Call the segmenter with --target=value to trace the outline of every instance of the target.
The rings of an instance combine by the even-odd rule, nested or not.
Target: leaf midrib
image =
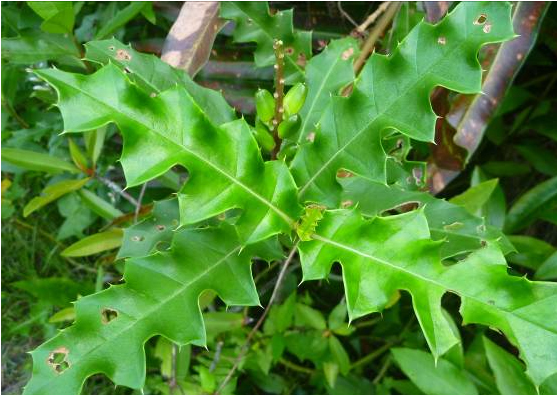
[[[360,256],[364,258],[372,260],[390,268],[413,277],[416,277],[425,282],[436,286],[447,292],[450,288],[440,283],[433,279],[425,277],[417,273],[407,270],[404,268],[393,264],[385,260],[358,250],[352,247],[335,241],[317,234],[313,234],[312,239],[319,241]],[[530,323],[537,327],[540,327],[551,333],[557,334],[556,330],[542,325],[537,322],[533,322],[521,316],[514,314],[514,310],[511,310],[492,305],[487,302],[472,296],[468,295],[460,290],[459,289],[458,296],[473,300],[491,309],[495,309],[504,313],[512,315]]]
[[[158,310],[167,303],[178,297],[192,285],[207,275],[213,270],[221,265],[228,260],[229,257],[241,250],[242,246],[239,245],[229,252],[223,257],[208,268],[186,283],[180,283],[174,279],[177,283],[181,284],[176,291],[166,298],[160,301],[156,301],[155,306],[147,311],[132,322],[131,324],[124,327],[120,330],[116,332],[107,340],[96,345],[88,351],[86,355],[90,355],[100,348],[129,330],[154,312]],[[55,376],[49,380],[40,388],[43,388],[48,385],[58,376]],[[82,357],[80,360],[72,361],[72,367],[78,364],[86,357]],[[125,286],[134,291],[138,292],[126,284]],[[88,377],[96,373],[91,373]],[[163,255],[158,253],[155,255]]]
[[[468,38],[467,36],[466,38],[452,48],[445,54],[423,71],[423,75],[413,83],[409,85],[407,89],[404,89],[404,94],[398,96],[383,112],[379,113],[379,112],[356,133],[352,138],[330,157],[300,189],[298,195],[302,196],[307,189],[314,181],[336,158],[342,152],[365,132],[379,117],[384,115],[389,110],[403,97],[409,92],[428,75],[430,70],[444,60],[449,57],[450,54],[461,48],[462,45],[467,42]],[[374,100],[375,102],[375,93],[373,90]],[[332,107],[331,103],[328,107]],[[376,56],[374,53],[372,56]]]
[[[280,216],[289,226],[293,227],[295,221],[289,216],[262,196],[257,193],[237,179],[196,153],[168,138],[149,126],[141,123],[126,113],[115,108],[104,102],[80,88],[61,81],[61,82],[83,94],[102,105],[106,106],[116,113],[121,114],[129,120],[140,124],[150,131],[183,150],[214,169],[219,173],[223,175],[234,183],[259,200]],[[200,111],[203,114],[201,109],[189,94],[188,92],[184,91],[184,93],[190,97],[191,101]],[[218,128],[218,127],[214,125],[209,121],[213,127]]]

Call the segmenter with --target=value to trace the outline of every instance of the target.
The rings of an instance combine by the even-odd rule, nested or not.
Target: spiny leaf
[[[220,93],[196,84],[183,70],[175,69],[152,54],[143,54],[113,38],[109,40],[93,41],[85,44],[86,52],[85,59],[105,65],[112,63],[128,73],[128,77],[144,89],[150,94],[157,94],[178,85],[182,85],[195,100],[210,116],[212,121],[219,125],[235,119],[234,111],[226,102]]]
[[[293,29],[292,10],[278,11],[271,16],[267,2],[221,2],[221,18],[234,20],[236,24],[233,37],[236,42],[256,42],[257,46],[254,56],[256,67],[271,66],[275,64],[275,56],[273,48],[274,39],[284,42],[285,54],[285,80],[288,85],[303,80],[303,71],[305,63],[311,56],[311,32],[299,31]]]
[[[481,248],[483,242],[487,240],[498,244],[504,254],[514,251],[514,247],[504,234],[497,228],[485,224],[485,220],[469,213],[465,208],[437,198],[426,192],[412,191],[407,191],[396,185],[386,185],[357,176],[338,180],[344,189],[342,197],[343,206],[357,205],[358,209],[366,216],[371,217],[384,214],[387,210],[410,208],[417,204],[422,207],[428,222],[430,231],[433,239],[446,241],[441,245],[441,257],[446,258]]]
[[[293,161],[291,169],[300,188],[299,195],[304,201],[311,201],[338,208],[340,188],[335,179],[338,170],[344,169],[376,181],[385,182],[385,153],[380,140],[387,128],[394,128],[415,139],[423,141],[433,141],[435,117],[428,98],[434,86],[441,85],[452,90],[467,93],[479,92],[481,87],[481,68],[476,56],[479,48],[486,43],[503,41],[513,37],[510,15],[510,5],[505,3],[461,3],[446,19],[434,26],[421,21],[389,57],[375,53],[370,57],[356,83],[350,98],[334,97],[329,108],[323,114],[313,142],[302,146]],[[485,15],[486,20],[478,22],[480,15]]]
[[[244,242],[255,242],[280,232],[290,230],[299,210],[296,199],[294,182],[284,163],[276,161],[264,163],[249,127],[243,119],[218,126],[213,124],[202,108],[184,88],[177,86],[154,97],[147,94],[130,81],[118,67],[110,64],[89,77],[55,70],[38,71],[38,75],[55,87],[59,95],[59,106],[64,120],[66,132],[80,132],[95,129],[109,122],[115,122],[124,136],[124,146],[121,160],[128,186],[139,185],[163,174],[178,163],[189,170],[189,179],[179,194],[182,225],[195,223],[234,208],[242,208],[243,212],[237,223],[238,230]]]
[[[505,260],[499,249],[491,243],[472,253],[466,259],[447,267],[440,260],[440,249],[442,242],[431,241],[427,221],[422,210],[389,217],[377,217],[364,221],[357,211],[338,210],[326,213],[318,225],[312,241],[300,242],[300,251],[304,280],[321,279],[327,277],[333,263],[339,261],[342,267],[349,316],[353,319],[366,314],[383,310],[396,290],[407,290],[412,296],[414,309],[430,348],[436,359],[459,342],[441,309],[441,299],[446,292],[456,293],[461,299],[461,313],[465,323],[478,323],[499,329],[518,347],[534,382],[539,384],[557,371],[557,317],[552,313],[557,302],[557,284],[530,281],[525,278],[508,275]]]
[[[353,60],[359,51],[356,40],[352,38],[344,38],[344,39],[332,41],[321,53],[310,60],[307,65],[305,75],[305,82],[308,87],[308,92],[305,103],[300,112],[302,123],[299,132],[292,138],[299,143],[311,138],[310,134],[328,106],[332,95],[338,95],[341,88],[354,80]]]
[[[83,297],[76,302],[76,323],[32,352],[34,362],[33,377],[25,389],[24,395],[41,395],[45,394],[78,395],[85,379],[94,374],[104,373],[116,384],[141,390],[145,380],[145,363],[144,342],[156,335],[161,335],[179,345],[192,344],[205,345],[206,339],[204,326],[198,304],[199,295],[205,290],[212,288],[227,305],[257,305],[259,300],[251,274],[250,261],[255,254],[266,256],[270,253],[265,247],[250,246],[244,249],[233,228],[225,224],[219,229],[182,230],[175,233],[170,251],[127,260],[124,278],[126,282],[91,296]]]

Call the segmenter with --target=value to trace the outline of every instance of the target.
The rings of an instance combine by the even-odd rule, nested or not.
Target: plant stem
[[[138,217],[142,206],[142,202],[145,192],[148,182],[147,182],[143,184],[139,194],[134,213],[134,223],[137,223]]]
[[[273,121],[272,119],[273,129],[273,137],[275,142],[275,146],[272,152],[272,160],[276,159],[278,153],[280,149],[281,140],[278,134],[278,127],[282,121],[284,112],[283,102],[284,96],[284,86],[285,82],[284,77],[284,53],[283,42],[280,40],[275,40],[273,47],[274,48],[276,61],[275,68],[275,91],[274,95],[275,101],[275,113]]]
[[[363,46],[360,54],[354,64],[354,69],[355,75],[358,75],[370,54],[373,52],[375,45],[380,36],[385,30],[391,22],[399,8],[399,3],[395,2],[389,4],[388,8],[378,21],[378,22],[371,31]]]
[[[232,378],[240,363],[249,349],[253,337],[263,323],[270,310],[270,309],[274,302],[282,285],[283,280],[288,267],[293,259],[296,252],[297,251],[298,241],[296,241],[284,263],[277,278],[275,287],[267,305],[263,313],[248,335],[244,343],[238,356],[237,357],[233,366],[230,370],[227,375],[213,395],[218,395],[224,388]]]
[[[281,358],[277,361],[281,364],[290,369],[298,372],[307,374],[311,375],[315,373],[316,372],[312,369],[301,366],[287,360],[283,358]]]
[[[388,342],[374,351],[374,352],[370,353],[356,361],[350,366],[350,370],[363,366],[373,361],[379,357],[385,352],[389,350],[396,342]]]
[[[137,200],[130,195],[121,188],[121,187],[111,180],[107,178],[101,176],[97,174],[95,177],[96,178],[107,186],[115,192],[117,193],[129,202],[134,206],[137,206]]]
[[[366,31],[369,26],[374,23],[381,14],[385,12],[388,7],[391,3],[390,1],[386,1],[382,3],[381,3],[375,11],[367,17],[365,21],[355,29],[357,33],[362,34]]]

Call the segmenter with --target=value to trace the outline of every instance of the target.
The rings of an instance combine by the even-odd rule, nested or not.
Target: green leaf
[[[50,173],[59,173],[65,171],[73,173],[79,173],[80,170],[70,163],[50,155],[36,152],[14,148],[6,148],[1,149],[1,155],[2,159],[10,163],[28,170],[42,171]]]
[[[85,295],[91,292],[92,290],[90,286],[76,282],[68,278],[51,277],[49,278],[38,278],[27,280],[19,281],[12,284],[16,287],[30,293],[32,295],[36,298],[46,303],[61,307],[66,306],[80,295]]]
[[[538,393],[534,385],[527,376],[521,363],[514,357],[488,339],[484,337],[483,341],[490,367],[494,373],[497,387],[501,395],[537,395]]]
[[[156,246],[164,248],[169,246],[174,232],[178,226],[179,222],[179,211],[177,198],[155,202],[152,214],[144,220],[125,229],[123,239],[122,246],[118,253],[118,258],[137,257],[141,257],[146,256],[153,252]]]
[[[119,217],[123,215],[123,213],[112,205],[101,198],[94,193],[86,189],[82,189],[78,191],[80,196],[83,203],[90,209],[98,215],[106,219],[111,220],[115,218]]]
[[[45,21],[41,25],[42,30],[49,33],[57,33],[61,34],[73,32],[75,18],[74,17],[74,11],[72,2],[64,1],[28,1],[27,5]]]
[[[247,123],[243,119],[228,123],[219,127],[214,124],[186,90],[178,86],[155,97],[151,97],[134,85],[118,67],[109,64],[93,75],[87,76],[76,75],[57,70],[37,71],[38,75],[55,87],[59,95],[59,105],[64,121],[66,131],[76,132],[96,129],[109,122],[115,122],[124,136],[124,146],[121,160],[128,186],[140,185],[163,174],[178,163],[189,170],[189,180],[179,193],[181,225],[192,224],[214,216],[233,208],[239,208],[244,210],[236,225],[241,236],[247,242],[256,242],[277,233],[290,230],[299,211],[295,194],[295,184],[283,161],[264,162]],[[105,90],[107,85],[113,88],[109,91]]]
[[[491,179],[471,187],[464,192],[450,199],[449,202],[463,207],[472,214],[477,214],[490,198],[498,183],[498,179]]]
[[[421,206],[427,219],[432,239],[445,241],[441,246],[441,257],[446,258],[466,252],[473,251],[481,247],[484,240],[489,240],[498,244],[505,255],[514,250],[513,246],[501,231],[491,226],[485,224],[484,220],[469,213],[465,208],[435,197],[426,192],[412,191],[407,191],[396,185],[389,186],[356,176],[339,180],[344,190],[342,197],[342,204],[347,207],[357,203],[358,207],[365,216],[373,217],[394,209],[417,203]]]
[[[304,201],[312,201],[332,207],[338,207],[341,189],[336,180],[337,173],[343,169],[378,182],[386,182],[386,155],[382,146],[382,136],[388,128],[393,128],[414,139],[422,141],[433,141],[436,118],[429,101],[430,92],[438,85],[463,93],[478,93],[481,89],[481,68],[476,56],[478,49],[486,43],[504,41],[513,37],[509,3],[472,2],[459,4],[446,18],[434,26],[421,21],[389,57],[375,53],[370,57],[355,84],[351,97],[333,97],[330,106],[324,111],[313,140],[301,146],[293,160],[291,168],[299,189],[299,197]],[[488,15],[489,33],[484,33],[484,26],[474,23],[481,14]]]
[[[88,157],[90,158],[94,168],[99,157],[103,147],[106,134],[106,128],[104,127],[99,129],[85,133],[85,137],[84,139]]]
[[[33,64],[38,62],[50,60],[66,65],[84,69],[84,66],[80,59],[80,55],[78,50],[70,38],[63,35],[45,33],[40,31],[29,30],[25,30],[20,33],[20,36],[12,38],[2,38],[2,59],[15,64]]]
[[[58,323],[68,321],[74,321],[75,319],[75,310],[73,306],[72,307],[68,307],[60,310],[51,316],[48,321],[50,323]]]
[[[234,110],[228,105],[221,93],[199,86],[182,70],[173,68],[154,55],[140,53],[115,39],[95,41],[85,44],[86,52],[85,59],[105,65],[112,63],[123,70],[127,69],[129,78],[151,94],[156,94],[174,87],[177,84],[183,86],[195,100],[210,116],[212,121],[219,125],[234,120],[235,116]]]
[[[132,1],[129,5],[122,9],[117,12],[111,19],[107,21],[103,21],[103,26],[96,32],[95,39],[97,40],[106,38],[112,35],[119,29],[125,25],[136,16],[142,12],[146,8],[151,6],[150,2]]]
[[[123,233],[122,229],[114,228],[113,229],[86,237],[71,245],[61,252],[61,256],[72,257],[80,257],[92,255],[117,248],[122,244],[122,237]]]
[[[423,210],[387,217],[376,217],[365,221],[357,211],[337,210],[326,214],[319,224],[312,241],[300,242],[300,254],[304,281],[326,278],[334,262],[339,262],[342,266],[348,312],[351,320],[370,313],[382,311],[398,290],[405,290],[412,295],[414,310],[431,351],[437,359],[459,342],[441,309],[441,299],[447,291],[457,294],[461,300],[460,312],[465,323],[478,323],[499,329],[520,349],[521,357],[528,365],[530,377],[538,384],[557,371],[557,321],[551,317],[554,304],[557,300],[557,284],[531,282],[525,278],[508,275],[504,255],[491,243],[472,253],[464,260],[449,266],[442,265],[440,258],[440,242],[431,241],[427,222]]]
[[[433,356],[423,351],[406,348],[394,348],[391,350],[395,360],[402,370],[411,380],[415,385],[427,395],[477,395],[478,391],[468,377],[458,367],[443,359],[435,360]]]
[[[268,2],[221,2],[221,18],[233,20],[236,24],[233,37],[236,42],[254,42],[258,45],[254,55],[256,67],[271,66],[275,64],[275,56],[273,46],[274,40],[282,40],[285,51],[285,78],[287,85],[302,81],[305,61],[311,58],[311,32],[301,31],[293,29],[293,19],[292,10],[277,11],[274,15],[270,15]]]
[[[74,163],[81,171],[86,172],[88,168],[88,165],[87,160],[84,154],[79,146],[70,138],[69,139],[69,145],[70,155]]]
[[[56,200],[62,196],[73,191],[79,190],[81,188],[89,181],[89,177],[84,179],[70,180],[62,181],[52,185],[48,186],[41,192],[41,196],[35,197],[24,206],[23,214],[25,218],[35,211]]]
[[[557,177],[553,177],[537,185],[518,198],[511,207],[507,215],[504,228],[506,233],[514,233],[519,231],[530,225],[537,218],[537,214],[557,198]]]
[[[296,326],[307,326],[321,331],[325,330],[327,326],[324,318],[321,312],[301,303],[297,303],[295,313],[295,320]]]
[[[535,279],[542,280],[557,280],[557,250],[543,262],[538,269],[535,274]]]
[[[515,247],[518,252],[510,254],[507,258],[509,262],[535,270],[537,270],[544,261],[550,257],[550,255],[556,251],[555,247],[545,241],[528,236],[509,236],[509,239]]]
[[[348,354],[341,343],[336,337],[331,335],[328,342],[330,351],[336,363],[339,367],[340,372],[342,375],[346,375],[350,369],[350,360]]]
[[[234,229],[224,225],[219,229],[180,230],[176,232],[170,250],[145,257],[128,259],[125,267],[124,284],[113,286],[97,294],[81,298],[76,303],[76,323],[32,352],[34,362],[33,377],[25,389],[24,395],[52,393],[78,395],[85,379],[93,374],[102,373],[109,377],[115,384],[137,389],[143,388],[145,379],[145,355],[143,346],[147,340],[155,335],[161,335],[178,345],[193,344],[203,346],[206,338],[201,313],[198,306],[198,297],[206,289],[213,289],[227,305],[258,305],[259,300],[251,274],[250,257],[258,254],[258,246],[243,247]],[[57,367],[51,361],[54,354],[66,361],[68,366]]]
[[[515,145],[516,150],[531,163],[534,168],[538,171],[549,176],[557,176],[557,158],[555,153],[538,145],[529,144]]]
[[[305,75],[305,81],[308,88],[307,96],[303,107],[300,112],[302,123],[298,133],[291,139],[301,143],[307,139],[311,139],[310,133],[314,130],[323,113],[330,103],[332,95],[339,95],[340,89],[354,80],[353,59],[358,55],[359,49],[356,41],[352,38],[344,38],[344,39],[332,41],[321,53],[310,60],[307,65]]]

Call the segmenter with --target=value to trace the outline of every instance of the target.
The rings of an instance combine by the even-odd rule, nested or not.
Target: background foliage
[[[123,190],[126,161],[118,162],[123,142],[114,123],[83,134],[60,134],[64,127],[54,90],[34,72],[54,65],[60,70],[90,74],[108,59],[98,42],[83,46],[88,41],[110,39],[116,55],[129,41],[137,51],[160,54],[166,36],[178,14],[181,4],[140,2],[2,3],[2,391],[18,394],[31,375],[31,359],[27,353],[75,320],[72,301],[118,283],[124,273],[124,258],[132,257],[125,266],[131,273],[154,246],[168,247],[180,216],[175,200],[164,200],[176,192],[187,176],[182,167],[159,172],[147,185],[143,169],[126,169],[134,186]],[[486,108],[476,96],[457,94],[438,89],[432,93],[433,108],[445,118],[436,122],[436,146],[415,134],[411,152],[408,139],[393,141],[392,156],[398,155],[402,163],[428,162],[428,182],[402,191],[383,190],[381,184],[364,185],[352,178],[341,179],[345,194],[340,197],[338,185],[325,182],[327,201],[358,201],[361,212],[370,217],[409,201],[427,202],[411,230],[416,239],[420,233],[420,217],[426,216],[435,239],[462,240],[467,233],[457,222],[448,227],[441,221],[451,207],[423,192],[428,188],[462,209],[462,222],[468,224],[473,214],[485,217],[486,231],[507,235],[499,240],[512,274],[532,279],[554,281],[557,277],[557,130],[554,123],[557,43],[557,17],[554,5],[532,27],[534,45],[530,54],[513,53],[520,71],[512,83],[509,75],[493,73],[502,81],[501,103],[496,112],[481,120],[471,154],[451,141],[461,135],[476,106]],[[404,292],[388,302],[386,311],[349,320],[340,267],[334,265],[327,281],[303,282],[297,258],[287,271],[276,302],[225,393],[234,393],[349,394],[533,394],[537,392],[514,348],[505,338],[481,325],[460,326],[459,299],[450,293],[443,297],[441,313],[462,342],[435,363],[414,313],[410,296]],[[316,109],[324,107],[311,90],[311,79],[320,80],[317,61],[350,50],[354,60],[365,37],[345,38],[324,49],[326,41],[347,36],[355,28],[350,19],[360,23],[379,6],[371,3],[324,3],[270,4],[272,9],[293,9],[295,31],[275,20],[251,21],[242,12],[265,14],[264,2],[245,10],[228,3],[222,7],[222,16],[237,21],[218,33],[210,59],[194,79],[202,85],[223,92],[225,99],[252,124],[255,117],[254,95],[258,87],[272,89],[274,56],[263,32],[279,30],[306,62],[321,52],[323,56],[305,70],[310,89],[307,100]],[[178,349],[162,336],[146,343],[147,379],[144,394],[214,393],[231,369],[262,309],[257,307],[229,307],[208,291],[200,300],[207,332],[207,348],[189,345]],[[178,83],[188,85],[208,107],[212,121],[219,125],[233,119],[233,112],[223,100],[208,92],[196,90],[188,78],[168,67],[153,66],[161,79],[136,80],[138,85],[158,93]],[[435,20],[435,11],[422,3],[402,3],[378,38],[376,50],[388,55],[422,17]],[[251,252],[273,263],[256,262],[252,269],[261,304],[266,307],[281,266],[276,244],[268,243]],[[212,240],[234,250],[235,234],[224,229],[215,234],[185,230],[185,241],[204,243]],[[83,394],[135,393],[129,389],[114,386],[100,374],[88,380]],[[303,141],[321,114],[303,107],[303,122],[298,134],[285,140]],[[338,90],[353,79],[353,70],[340,64],[334,70],[331,90]],[[299,58],[291,58],[285,69],[288,84],[301,80]],[[498,45],[484,47],[479,56],[486,69],[495,61]],[[552,376],[540,388],[541,394],[557,394],[557,376]],[[128,65],[127,72],[142,76],[149,57]],[[293,167],[297,182],[303,185],[302,159],[296,158]],[[75,124],[84,123],[91,106],[82,106],[83,113],[74,112]],[[322,221],[327,224],[350,219],[329,215]],[[179,251],[164,259],[186,259],[187,251]],[[144,153],[144,166],[159,160]],[[102,317],[108,321],[115,317],[107,309]],[[452,257],[456,251],[441,251],[441,256]],[[480,239],[466,241],[478,248]],[[62,359],[55,362],[62,370],[66,368]],[[368,198],[381,195],[386,201]],[[154,222],[159,232],[150,232]],[[252,232],[252,239],[264,238]],[[301,252],[311,254],[311,246]]]

